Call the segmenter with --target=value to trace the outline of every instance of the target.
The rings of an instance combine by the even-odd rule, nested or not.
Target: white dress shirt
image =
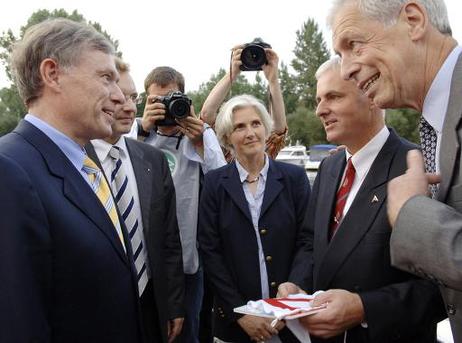
[[[147,247],[144,235],[141,210],[136,179],[130,157],[129,157],[125,139],[123,135],[114,145],[100,139],[92,140],[91,142],[95,150],[97,156],[102,166],[109,185],[111,184],[110,179],[114,164],[113,159],[109,154],[110,150],[113,145],[119,147],[120,155],[122,162],[122,167],[123,167],[128,179],[128,186],[134,199],[134,204],[132,209],[138,219],[138,229],[142,234],[142,238],[143,246]],[[148,261],[147,250],[146,248],[142,250],[145,256],[145,261]],[[148,277],[150,277],[149,263],[146,263]]]
[[[377,156],[387,140],[390,133],[387,127],[385,125],[369,142],[353,155],[346,151],[346,156],[347,162],[350,157],[356,172],[354,182],[348,195],[344,209],[342,218],[346,218],[345,217],[360,188],[372,165]],[[346,167],[343,175],[341,185],[345,176]]]
[[[438,72],[430,87],[424,101],[422,115],[433,128],[436,132],[437,136],[437,141],[435,161],[436,165],[436,172],[440,172],[439,159],[441,144],[443,125],[446,115],[449,99],[450,89],[453,72],[459,56],[462,51],[462,47],[457,45],[449,55]]]

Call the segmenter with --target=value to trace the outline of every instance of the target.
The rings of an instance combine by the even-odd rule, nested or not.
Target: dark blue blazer
[[[1,343],[18,342],[60,342],[65,343],[80,342],[141,342],[137,288],[129,243],[126,254],[107,214],[89,185],[57,146],[42,132],[26,121],[22,121],[14,131],[0,139],[0,276],[0,339]]]
[[[235,163],[209,172],[205,177],[199,212],[199,242],[205,269],[214,290],[214,323],[215,335],[224,341],[243,342],[250,342],[249,338],[236,322],[240,316],[232,312],[233,308],[244,305],[250,300],[262,299],[257,240],[249,209]],[[303,224],[310,192],[310,187],[305,171],[300,167],[270,160],[268,173],[258,229],[266,259],[270,297],[276,296],[278,285],[289,280],[303,287],[307,284],[309,270],[307,262],[308,255],[307,233]]]
[[[417,147],[399,136],[392,130],[387,140],[372,164],[347,213],[332,240],[328,242],[328,235],[335,208],[336,195],[346,164],[345,152],[339,152],[323,160],[314,184],[307,217],[311,234],[314,240],[313,257],[313,285],[308,290],[312,292],[317,290],[342,289],[359,294],[364,306],[367,329],[359,325],[349,330],[347,336],[347,342],[363,343],[370,342],[378,343],[393,342],[412,343],[435,342],[436,322],[444,317],[443,303],[436,286],[427,281],[418,279],[391,266],[389,245],[391,232],[386,210],[387,188],[388,181],[404,173],[407,167],[406,160],[407,152]],[[312,342],[326,342],[339,343],[344,342],[342,335],[328,340],[318,340],[312,336]]]

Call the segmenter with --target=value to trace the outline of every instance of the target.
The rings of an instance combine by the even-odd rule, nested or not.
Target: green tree
[[[20,28],[20,34],[17,38],[10,29],[2,34],[0,38],[0,62],[5,68],[6,74],[8,78],[12,83],[11,87],[6,87],[0,90],[0,135],[7,133],[13,128],[26,112],[25,107],[14,84],[9,60],[9,56],[12,50],[13,44],[22,38],[29,27],[51,18],[65,18],[79,22],[86,22],[83,16],[75,10],[69,14],[63,9],[56,9],[52,11],[43,9],[35,12],[29,17],[26,24]],[[113,44],[120,58],[122,54],[118,49],[118,41],[113,39],[107,32],[102,29],[99,23],[91,21],[87,23],[94,26],[96,30],[100,32],[108,38]]]
[[[281,62],[281,67],[279,71],[279,76],[281,89],[287,114],[294,113],[296,109],[299,104],[298,100],[298,96],[296,93],[296,84],[295,77],[289,73],[287,65]]]
[[[386,122],[387,126],[394,128],[401,137],[408,139],[408,140],[417,144],[420,144],[420,140],[418,127],[421,114],[420,113],[410,109],[395,109],[391,110],[387,110],[386,115]]]
[[[295,72],[295,80],[296,84],[295,91],[302,105],[309,109],[316,107],[316,85],[315,72],[322,63],[329,59],[330,55],[323,37],[322,33],[319,29],[317,24],[314,20],[310,18],[303,25],[301,29],[296,31],[296,45],[293,51],[295,56],[291,64]]]
[[[266,83],[258,73],[256,74],[255,83],[250,83],[247,79],[244,74],[241,73],[233,83],[231,90],[227,96],[225,101],[233,96],[243,94],[249,94],[254,96],[266,103],[268,102],[267,87]],[[188,92],[188,95],[192,100],[196,112],[199,112],[208,95],[213,88],[226,74],[225,69],[221,68],[216,74],[213,74],[207,82],[202,83],[197,91]]]
[[[220,70],[216,74],[212,74],[209,80],[205,82],[200,85],[198,91],[192,91],[187,94],[192,100],[195,111],[199,112],[208,95],[218,81],[222,79],[227,72],[221,67]]]
[[[308,146],[315,144],[327,143],[326,142],[325,132],[321,122],[314,112],[304,107],[298,107],[294,113],[289,114],[287,118],[289,129],[289,135],[288,139],[290,144],[296,144],[297,142],[303,145]]]

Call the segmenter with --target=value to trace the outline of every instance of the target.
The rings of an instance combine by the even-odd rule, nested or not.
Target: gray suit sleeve
[[[393,265],[406,271],[431,280],[462,292],[462,214],[442,203],[423,196],[415,196],[407,201],[399,213],[391,238],[391,259]]]

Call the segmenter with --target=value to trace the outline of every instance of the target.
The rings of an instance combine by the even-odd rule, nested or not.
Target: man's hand
[[[278,64],[279,60],[278,56],[275,51],[269,48],[266,48],[265,50],[267,61],[268,63],[262,65],[262,69],[266,78],[267,79],[269,83],[276,82],[278,82]]]
[[[277,326],[274,328],[271,327],[272,318],[266,318],[249,315],[245,315],[237,320],[238,323],[247,334],[253,341],[260,342],[270,338],[274,335],[277,335],[280,330],[285,326],[285,322],[278,322]]]
[[[152,128],[156,126],[156,122],[165,118],[166,108],[165,110],[165,105],[159,102],[155,102],[156,96],[151,95],[147,97],[142,119],[141,124],[144,131],[149,132]]]
[[[306,294],[306,292],[300,288],[300,287],[293,283],[289,282],[286,282],[279,285],[278,290],[277,297],[286,297],[291,294],[297,294],[301,293]]]
[[[176,120],[181,132],[184,134],[190,139],[194,146],[203,146],[203,142],[204,122],[199,118],[195,115],[193,106],[191,106],[191,111],[189,116],[185,118],[180,120]]]
[[[304,317],[299,319],[301,324],[308,329],[309,333],[325,339],[339,335],[350,328],[359,325],[364,319],[364,310],[362,302],[358,294],[352,293],[345,290],[335,289],[321,293],[315,297],[311,306],[319,306],[327,303],[327,308],[315,314]]]
[[[389,181],[388,185],[387,206],[388,218],[391,226],[393,227],[396,221],[398,214],[405,202],[415,195],[428,195],[428,185],[439,183],[441,180],[440,176],[436,174],[425,173],[424,161],[421,152],[417,150],[410,150],[407,155],[407,162],[408,168],[406,173]]]
[[[176,319],[169,320],[168,323],[168,343],[172,343],[175,339],[180,333],[182,329],[184,318],[174,318]]]

